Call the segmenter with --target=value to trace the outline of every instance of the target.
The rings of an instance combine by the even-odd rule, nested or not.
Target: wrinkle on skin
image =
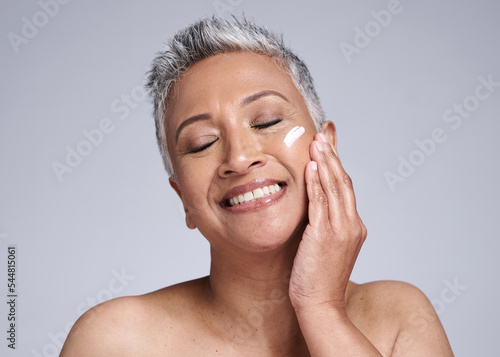
[[[186,214],[186,223],[189,228],[197,228],[213,244],[231,245],[247,249],[251,246],[259,250],[281,245],[293,234],[298,222],[303,222],[307,216],[307,201],[304,178],[305,165],[310,161],[309,146],[313,139],[316,129],[301,95],[288,74],[272,60],[265,56],[248,53],[233,53],[213,56],[195,64],[185,73],[177,84],[166,116],[169,120],[168,142],[173,166],[178,180],[171,180],[172,186],[182,199]],[[287,183],[286,206],[295,208],[286,212],[290,219],[283,219],[284,209],[275,207],[235,218],[220,208],[220,200],[229,189],[262,178],[272,178]],[[294,126],[303,126],[306,132],[291,150],[282,142],[285,134]],[[260,131],[252,128],[252,121],[265,121],[279,114],[283,119],[282,123]],[[186,147],[193,141],[215,141],[209,148],[194,154],[186,153]],[[205,113],[208,118],[187,124],[180,133],[177,145],[172,138],[185,119]],[[273,92],[280,93],[276,95],[261,95]],[[267,222],[264,227],[254,223]]]

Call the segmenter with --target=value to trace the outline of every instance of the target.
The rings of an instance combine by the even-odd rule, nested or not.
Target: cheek
[[[277,158],[286,166],[299,175],[303,175],[305,171],[305,166],[310,160],[309,148],[315,134],[307,130],[301,135],[296,134],[288,135],[291,131],[287,130],[277,137],[271,142],[267,143],[272,147]]]
[[[296,126],[291,129],[288,132],[283,140],[285,144],[287,147],[291,147],[305,132],[305,128],[302,126]]]
[[[206,200],[207,184],[207,180],[202,178],[207,177],[204,173],[197,170],[186,168],[178,168],[178,176],[179,182],[182,182],[181,189],[182,194],[184,203],[190,211],[195,211],[197,207],[202,207]]]

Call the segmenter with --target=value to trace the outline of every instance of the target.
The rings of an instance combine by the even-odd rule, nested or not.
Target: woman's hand
[[[327,139],[323,133],[318,133],[309,148],[312,161],[307,164],[305,174],[309,204],[308,210],[309,222],[305,230],[295,258],[290,280],[289,293],[292,304],[296,310],[305,309],[315,309],[324,307],[337,309],[343,312],[345,303],[345,291],[358,254],[367,235],[367,230],[357,212],[354,192],[351,180],[343,168],[337,154],[335,147]]]
[[[367,231],[358,214],[351,180],[342,167],[335,148],[335,129],[332,122],[326,122],[323,127],[331,141],[322,133],[316,135],[310,149],[311,162],[307,164],[305,174],[309,204],[309,223],[305,230],[295,258],[290,280],[289,293],[292,304],[295,309],[299,324],[311,356],[381,356],[378,350],[348,318],[345,307],[345,294],[351,273],[362,245],[367,235]]]

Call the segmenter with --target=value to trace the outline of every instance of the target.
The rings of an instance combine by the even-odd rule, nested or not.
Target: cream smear
[[[301,136],[305,133],[305,130],[303,126],[295,126],[288,132],[284,139],[284,143],[289,147]]]

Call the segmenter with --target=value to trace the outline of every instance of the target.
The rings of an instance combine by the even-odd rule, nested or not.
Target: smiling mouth
[[[261,199],[272,195],[282,190],[281,184],[274,184],[255,189],[238,195],[226,200],[226,205],[230,207],[252,202],[257,201]]]

